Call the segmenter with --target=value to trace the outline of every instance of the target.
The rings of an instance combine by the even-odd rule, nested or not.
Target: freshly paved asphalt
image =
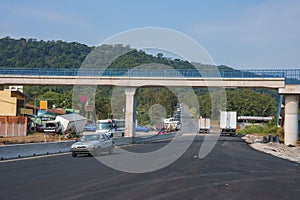
[[[165,168],[157,171],[143,174],[132,174],[116,171],[105,166],[92,157],[82,157],[72,158],[70,154],[25,160],[0,162],[0,199],[85,199],[155,199],[244,199],[300,199],[300,168],[298,164],[265,154],[252,149],[238,138],[228,137],[221,137],[213,150],[203,159],[198,159],[197,156],[204,137],[198,136],[182,157],[172,164]],[[147,152],[164,146],[167,142],[152,143],[126,147],[130,151]]]

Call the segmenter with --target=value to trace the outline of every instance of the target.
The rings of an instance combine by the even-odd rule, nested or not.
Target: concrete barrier
[[[112,138],[112,139],[116,145],[116,146],[120,146],[124,145],[133,144],[147,143],[155,141],[170,139],[176,136],[177,132],[173,132],[171,133],[159,135],[157,134],[150,135],[146,135],[135,137],[120,137]]]
[[[171,133],[159,135],[158,134],[147,137],[135,137],[132,139],[132,143],[137,144],[150,142],[163,140],[170,139],[176,136],[177,132],[173,132]]]
[[[65,142],[56,142],[42,143],[22,144],[10,145],[0,146],[0,158],[1,160],[6,159],[10,159],[26,157],[30,157],[34,156],[52,154],[56,153],[69,152],[71,145],[76,141],[69,141]]]
[[[132,143],[132,138],[130,137],[118,137],[116,138],[112,138],[112,139],[116,146],[118,146],[127,145]]]

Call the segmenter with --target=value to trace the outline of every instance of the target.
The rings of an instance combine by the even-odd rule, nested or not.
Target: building
[[[34,111],[34,109],[26,108],[26,102],[32,99],[23,94],[20,90],[0,90],[0,136],[24,136],[27,134],[28,120],[27,116],[29,115],[33,115]]]
[[[26,101],[32,100],[32,99],[23,94],[21,91],[2,90],[1,92],[0,90],[0,116],[15,116],[28,115],[32,115],[33,113],[33,109],[30,109],[26,108]]]

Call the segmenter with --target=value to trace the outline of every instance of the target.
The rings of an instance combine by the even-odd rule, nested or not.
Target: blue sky
[[[33,0],[14,0],[1,0],[0,5],[0,37],[9,36],[13,38],[35,38],[39,40],[52,40],[75,41],[92,46],[100,44],[104,40],[113,35],[131,29],[145,27],[159,27],[172,29],[183,33],[191,37],[204,47],[216,63],[242,69],[271,68],[277,69],[288,68],[300,68],[300,1],[294,0],[214,0],[207,1],[199,0],[180,1],[176,0],[153,0],[149,1],[135,0],[52,0],[47,1]]]

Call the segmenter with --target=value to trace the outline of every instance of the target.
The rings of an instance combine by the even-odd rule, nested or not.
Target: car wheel
[[[72,157],[77,157],[77,154],[74,152],[72,152]]]

